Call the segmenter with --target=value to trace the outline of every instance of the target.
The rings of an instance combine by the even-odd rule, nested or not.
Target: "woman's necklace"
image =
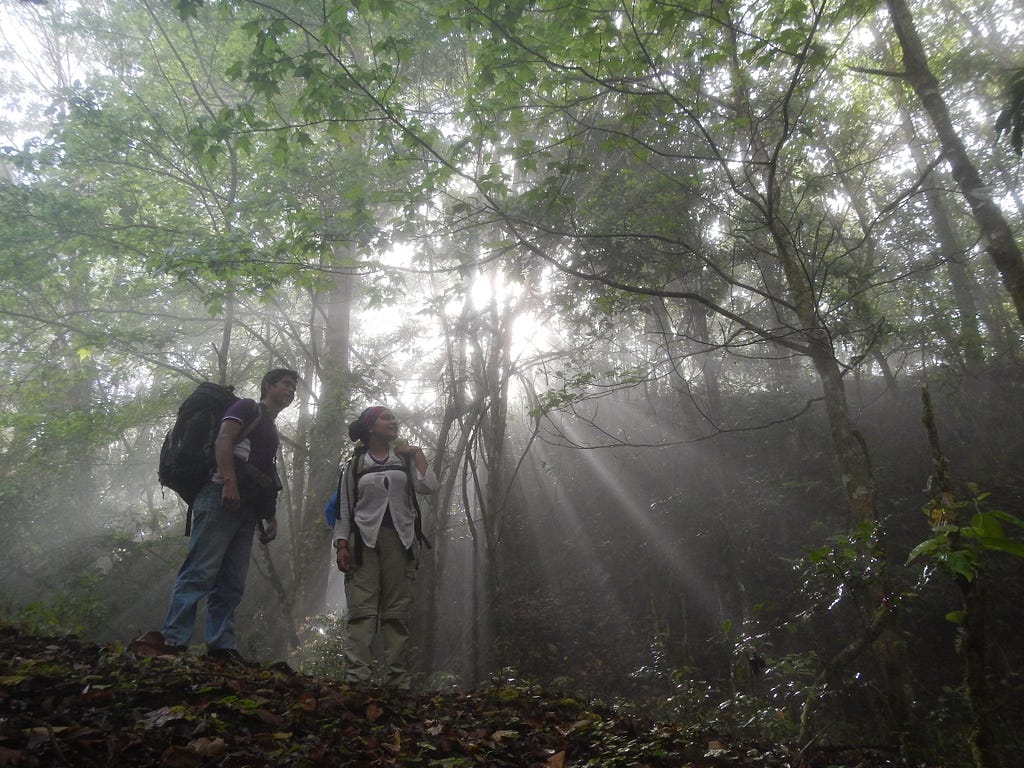
[[[371,453],[367,452],[372,461],[379,466],[385,465],[388,461],[390,457],[390,451],[386,452],[383,458],[379,459]]]

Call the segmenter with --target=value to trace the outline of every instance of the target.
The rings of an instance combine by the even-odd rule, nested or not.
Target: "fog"
[[[115,646],[161,624],[185,545],[185,505],[156,481],[157,452],[180,402],[200,381],[219,381],[252,398],[265,371],[285,365],[302,376],[294,404],[281,414],[279,540],[255,548],[238,624],[243,654],[334,680],[343,678],[346,604],[322,510],[352,449],[345,427],[367,404],[389,405],[405,438],[423,448],[442,485],[422,506],[430,548],[420,552],[413,626],[416,687],[430,691],[512,683],[607,699],[686,726],[791,740],[854,743],[874,735],[926,760],[953,750],[962,762],[977,722],[998,728],[1002,744],[1019,744],[1021,583],[1024,269],[1019,243],[1024,214],[1013,130],[1023,114],[1009,54],[1024,45],[1017,7],[998,1],[963,6],[964,24],[949,26],[947,4],[806,14],[797,4],[717,5],[715,14],[662,4],[611,9],[532,6],[497,22],[485,8],[434,4],[186,3],[116,0],[106,3],[4,3],[0,63],[4,110],[0,151],[0,351],[8,375],[0,385],[1,618],[40,633],[70,633]]]

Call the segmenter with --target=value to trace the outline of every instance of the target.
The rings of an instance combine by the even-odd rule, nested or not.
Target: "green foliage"
[[[311,616],[304,622],[301,634],[303,641],[293,652],[299,672],[321,678],[329,678],[337,680],[345,680],[346,666],[344,655],[344,646],[347,635],[347,627],[345,617],[327,612]]]
[[[994,126],[997,137],[1007,136],[1011,147],[1019,157],[1024,149],[1024,68],[1015,71],[1011,76],[1005,88],[1004,106],[998,115]]]
[[[664,698],[648,697],[644,703],[644,709],[660,720],[671,723],[685,734],[698,738],[701,734],[716,733],[746,740],[765,740],[782,743],[795,736],[798,730],[799,709],[808,692],[812,690],[817,661],[816,655],[804,653],[770,659],[767,670],[755,679],[748,678],[742,688],[731,689],[695,675],[695,670],[683,669],[670,672],[671,690]]]
[[[430,674],[425,681],[424,687],[428,690],[433,690],[445,692],[453,692],[462,689],[464,685],[459,675],[456,673],[448,671],[437,671]]]
[[[9,610],[9,614],[1,617],[4,622],[22,627],[29,632],[43,636],[60,635],[86,635],[94,632],[103,625],[109,607],[98,588],[102,580],[100,574],[85,574],[77,577],[66,585],[62,592],[50,595],[45,601],[37,601]]]
[[[923,510],[931,523],[932,536],[913,548],[907,558],[908,563],[920,558],[928,560],[952,576],[971,582],[984,570],[986,554],[1001,553],[1024,559],[1024,542],[1007,536],[1006,527],[1024,530],[1024,520],[1008,513],[987,508],[986,502],[987,494],[975,490],[971,499],[963,501],[956,501],[948,508],[939,500],[932,500]],[[968,524],[959,524],[949,521],[957,521],[967,514],[971,515]],[[951,620],[957,620],[957,614],[951,614]]]
[[[819,8],[801,0],[742,6],[711,2],[559,3],[215,2],[176,0],[169,6],[119,1],[91,6],[63,29],[79,35],[102,68],[54,97],[49,134],[3,156],[16,181],[0,189],[0,307],[8,381],[0,393],[0,495],[10,550],[34,556],[53,535],[45,522],[78,492],[90,526],[118,526],[132,541],[160,535],[179,510],[153,496],[152,445],[182,382],[223,372],[238,385],[267,362],[302,359],[314,393],[295,427],[295,488],[311,489],[303,429],[364,392],[421,391],[428,426],[445,410],[464,415],[488,373],[473,359],[449,379],[468,348],[493,341],[485,322],[448,325],[449,312],[484,269],[513,274],[559,344],[536,365],[522,358],[501,371],[540,389],[529,416],[586,411],[611,393],[629,394],[591,413],[602,430],[621,406],[631,414],[606,434],[673,446],[607,463],[636,475],[636,483],[596,476],[582,506],[589,515],[564,539],[631,553],[607,572],[643,574],[656,583],[692,562],[697,579],[665,589],[684,616],[687,649],[706,669],[673,671],[685,655],[634,684],[669,684],[679,720],[784,735],[814,666],[810,651],[847,625],[846,598],[860,599],[883,565],[872,530],[859,529],[808,549],[796,572],[800,591],[764,567],[844,528],[814,406],[818,394],[806,365],[781,344],[802,341],[774,237],[788,237],[814,300],[813,312],[858,397],[886,364],[902,379],[958,366],[957,338],[965,319],[985,313],[985,355],[1016,354],[1020,336],[1000,318],[999,286],[974,262],[968,273],[987,305],[971,311],[951,289],[946,270],[972,254],[932,258],[942,244],[919,192],[922,176],[890,119],[903,105],[886,78],[861,72],[886,66],[888,40],[869,0]],[[759,689],[730,687],[743,657],[706,646],[736,602],[773,588],[802,620],[836,619],[827,633],[805,624],[792,629],[786,650],[742,636],[778,672]],[[913,555],[971,579],[991,551],[1020,555],[1011,518],[984,510],[962,528],[937,530]],[[340,626],[317,618],[300,661],[319,673],[340,675]],[[88,604],[57,609],[59,602],[25,609],[39,626],[93,625]],[[351,307],[379,309],[391,336],[383,340],[356,316],[352,338],[331,338]],[[971,38],[926,4],[945,62]],[[761,424],[781,413],[790,434],[743,432],[740,448],[718,454],[732,424]],[[568,655],[604,683],[635,664],[592,662],[585,652]],[[962,90],[963,126],[993,105]],[[385,267],[397,242],[417,253],[397,271]],[[581,468],[567,465],[542,477],[566,487]],[[424,315],[446,325],[443,343],[418,324]],[[943,89],[969,87],[961,70],[947,69]],[[584,625],[551,609],[548,627]],[[394,357],[401,344],[417,347],[414,366]],[[866,394],[857,405],[867,419],[882,400]],[[708,462],[678,446],[702,441]],[[625,761],[639,750],[624,740],[614,745]],[[266,610],[252,646],[274,625]],[[494,406],[519,416],[514,395]],[[438,452],[459,442],[455,422]],[[988,440],[973,440],[966,449],[984,456]],[[880,495],[896,507],[909,491]],[[324,352],[334,342],[353,363]],[[337,374],[341,392],[320,386]],[[508,534],[495,560],[515,544]]]
[[[204,4],[204,0],[173,0],[173,6],[183,21],[197,18],[199,13]]]
[[[603,391],[610,389],[625,388],[635,385],[644,380],[646,372],[640,368],[600,370],[599,372],[585,371],[574,375],[569,379],[564,380],[561,387],[538,393],[536,403],[528,413],[533,417],[560,410],[570,410],[576,404],[599,397]]]
[[[588,397],[587,388],[591,386],[597,378],[596,374],[589,372],[583,372],[576,375],[570,380],[566,381],[559,390],[549,390],[539,395],[537,405],[530,410],[530,415],[535,417],[551,411],[562,409]]]
[[[822,614],[833,610],[847,597],[859,598],[864,596],[868,585],[879,577],[882,564],[878,554],[877,526],[862,522],[847,533],[832,536],[824,545],[806,550],[803,558],[794,565],[800,580],[801,593],[807,598],[806,608],[801,612],[801,618],[809,618],[815,614]]]

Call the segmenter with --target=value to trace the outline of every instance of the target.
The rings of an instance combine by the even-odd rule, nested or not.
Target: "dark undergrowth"
[[[468,692],[395,692],[351,687],[331,680],[297,674],[283,663],[251,668],[223,665],[198,656],[138,658],[123,646],[90,644],[71,637],[39,637],[10,626],[0,626],[0,766],[105,766],[158,766],[165,768],[288,766],[397,766],[567,768],[571,766],[660,768],[675,767],[906,768],[908,764],[881,750],[854,749],[800,750],[786,744],[732,743],[713,734],[694,739],[692,730],[621,713],[598,702],[541,692],[530,686],[500,685]]]

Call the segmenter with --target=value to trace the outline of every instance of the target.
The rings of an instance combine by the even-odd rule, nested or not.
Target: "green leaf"
[[[1002,536],[998,537],[978,537],[978,541],[986,550],[1002,552],[1020,558],[1024,558],[1024,543],[1015,541]]]
[[[197,19],[199,10],[203,5],[203,0],[174,0],[173,6],[178,13],[180,18],[184,21],[191,19]]]
[[[951,572],[962,577],[970,582],[974,580],[977,575],[978,567],[977,559],[973,552],[966,550],[959,550],[948,554],[939,561]]]

